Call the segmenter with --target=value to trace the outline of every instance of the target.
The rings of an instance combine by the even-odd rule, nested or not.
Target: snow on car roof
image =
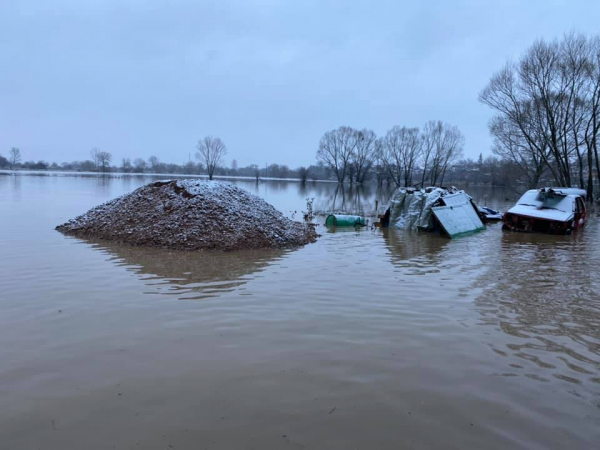
[[[553,191],[558,194],[563,193],[561,194],[568,195],[574,195],[584,197],[588,194],[585,190],[577,188],[554,187],[547,187],[543,189],[540,191],[550,192],[548,191]]]
[[[552,193],[539,190],[529,190],[518,200],[516,205],[507,211],[509,213],[551,220],[564,221],[571,220],[575,209],[575,199],[578,195],[568,195],[556,193]]]

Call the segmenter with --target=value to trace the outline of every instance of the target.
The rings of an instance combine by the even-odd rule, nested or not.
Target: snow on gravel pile
[[[230,184],[192,180],[172,180],[155,182],[142,187],[131,193],[102,204],[56,228],[63,233],[83,237],[92,237],[129,243],[133,245],[188,250],[211,249],[229,250],[267,248],[283,248],[301,246],[316,240],[317,235],[313,226],[292,221],[262,199]]]

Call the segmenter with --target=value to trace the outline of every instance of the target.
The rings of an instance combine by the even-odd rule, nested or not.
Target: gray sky
[[[324,132],[342,125],[373,129],[379,136],[394,125],[421,126],[429,119],[439,119],[457,125],[466,137],[465,155],[474,158],[481,152],[488,155],[491,142],[487,127],[491,112],[477,101],[479,91],[508,58],[516,58],[538,37],[551,39],[569,31],[598,32],[600,1],[434,1],[416,2],[384,1],[255,1],[47,0],[0,0],[0,153],[6,156],[11,146],[21,147],[24,160],[66,161],[88,159],[92,146],[111,152],[117,164],[124,158],[157,156],[164,162],[186,162],[198,139],[207,134],[221,137],[228,147],[227,166],[235,157],[240,165],[279,162],[294,167],[313,163],[319,139]]]

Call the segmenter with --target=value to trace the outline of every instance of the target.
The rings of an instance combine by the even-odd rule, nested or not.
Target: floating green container
[[[327,216],[325,224],[328,227],[359,227],[366,226],[365,218],[355,215],[350,215],[332,214]]]

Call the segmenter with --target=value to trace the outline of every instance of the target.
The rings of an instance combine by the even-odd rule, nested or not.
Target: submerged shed
[[[485,229],[476,205],[468,194],[453,187],[445,188],[430,187],[425,189],[414,189],[406,188],[398,190],[392,199],[385,215],[381,216],[381,225],[385,227],[393,227],[402,229],[432,231],[447,235],[451,238]]]

